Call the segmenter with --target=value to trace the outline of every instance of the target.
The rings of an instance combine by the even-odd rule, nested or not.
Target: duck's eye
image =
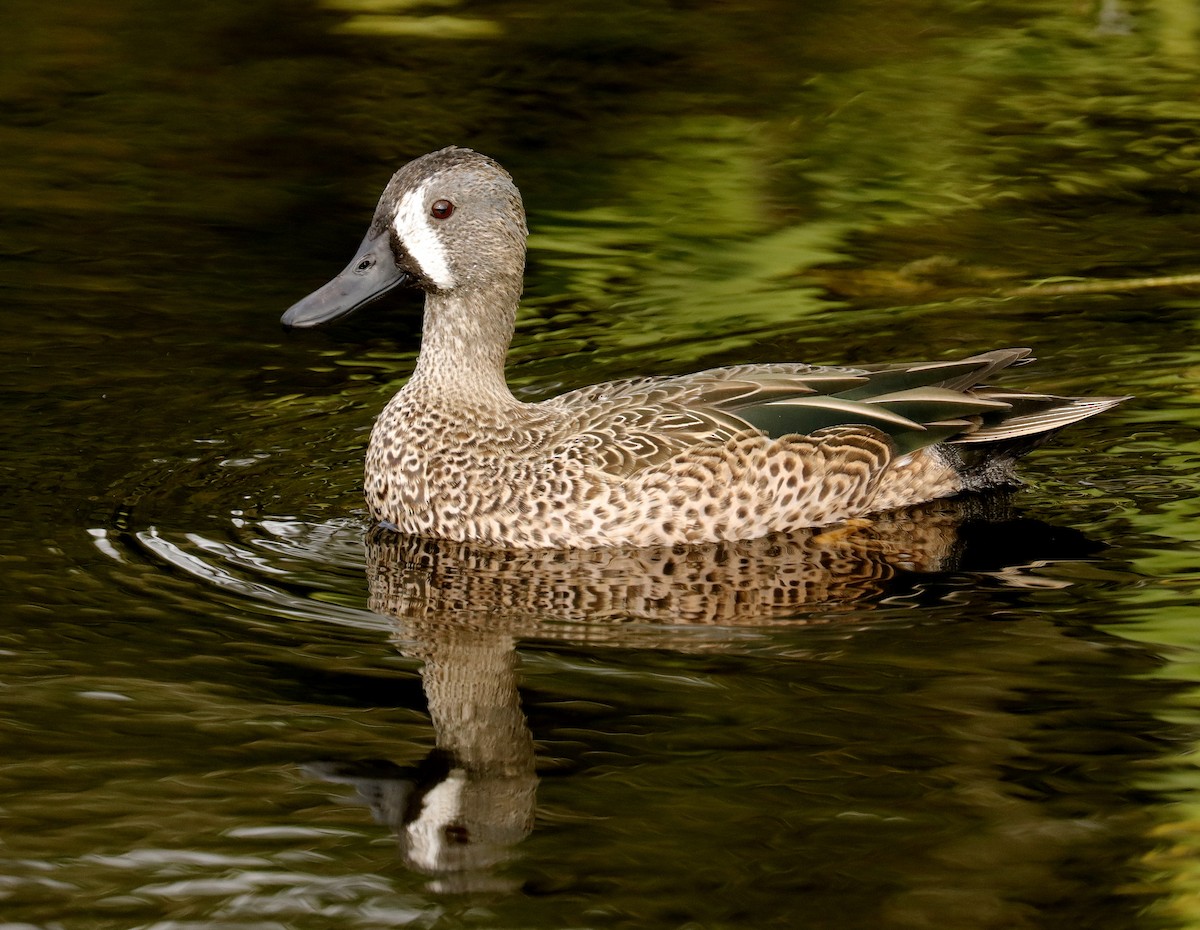
[[[444,199],[439,199],[432,204],[430,210],[431,214],[434,218],[444,220],[451,216],[455,208],[453,203]]]

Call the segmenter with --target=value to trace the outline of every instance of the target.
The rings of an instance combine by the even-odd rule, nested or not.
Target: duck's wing
[[[961,440],[987,425],[999,424],[1012,414],[1016,397],[1029,410],[1061,406],[1067,399],[1046,395],[1029,395],[1011,391],[1000,393],[988,387],[985,381],[1001,370],[1033,361],[1027,348],[1015,348],[989,352],[959,360],[885,365],[859,369],[862,382],[826,392],[788,397],[749,397],[729,409],[773,437],[794,433],[806,435],[823,428],[852,425],[874,427],[889,436],[898,452],[905,453],[940,442]]]
[[[573,408],[601,404],[626,402],[643,403],[680,403],[692,406],[714,406],[741,401],[748,403],[811,394],[832,394],[869,383],[870,374],[863,369],[808,365],[799,363],[778,363],[730,366],[681,375],[634,378],[598,383],[568,392],[548,400],[545,404]]]
[[[594,384],[553,397],[538,406],[558,412],[558,427],[547,438],[553,458],[579,461],[622,478],[669,460],[690,449],[723,444],[735,436],[759,430],[757,426],[737,411],[765,402],[848,389],[866,383],[864,375],[856,370],[783,363],[766,365],[731,366],[678,376],[644,377]]]
[[[960,360],[888,365],[857,369],[788,364],[730,366],[674,377],[632,379],[594,385],[553,398],[545,404],[575,413],[569,434],[558,437],[564,454],[575,455],[622,477],[666,460],[690,448],[718,444],[750,429],[775,437],[809,434],[832,427],[863,427],[885,434],[899,455],[943,441],[971,446],[970,458],[990,456],[1002,447],[1010,457],[1024,453],[1063,427],[1109,408],[1124,398],[1078,398],[992,389],[984,382],[997,372],[1033,361],[1028,348],[991,351]]]

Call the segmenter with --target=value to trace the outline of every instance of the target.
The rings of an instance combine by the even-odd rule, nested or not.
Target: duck
[[[1002,348],[951,360],[844,367],[789,362],[731,365],[683,375],[650,375],[580,387],[539,402],[518,400],[506,382],[505,367],[523,287],[528,230],[522,198],[512,177],[498,162],[469,148],[452,146],[416,158],[399,169],[385,187],[361,245],[343,271],[286,310],[281,322],[291,330],[335,321],[401,287],[425,292],[421,345],[412,375],[376,418],[365,457],[364,494],[372,518],[386,528],[420,537],[509,549],[643,547],[743,540],[864,520],[889,511],[1019,483],[1015,461],[1065,427],[1110,409],[1126,397],[1074,397],[989,386],[994,375],[1033,361],[1030,348]]]

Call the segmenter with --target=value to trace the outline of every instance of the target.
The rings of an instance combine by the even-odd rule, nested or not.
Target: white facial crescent
[[[434,221],[425,209],[426,194],[429,187],[428,182],[404,194],[395,213],[393,228],[410,255],[428,279],[439,289],[447,289],[454,286],[454,280],[445,248],[433,225]]]

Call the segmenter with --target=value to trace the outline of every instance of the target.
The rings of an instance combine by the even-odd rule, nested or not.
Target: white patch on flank
[[[393,225],[398,237],[429,280],[440,289],[446,289],[454,286],[447,253],[433,225],[433,221],[425,209],[425,198],[428,185],[424,185],[408,192],[402,198],[396,212]]]

